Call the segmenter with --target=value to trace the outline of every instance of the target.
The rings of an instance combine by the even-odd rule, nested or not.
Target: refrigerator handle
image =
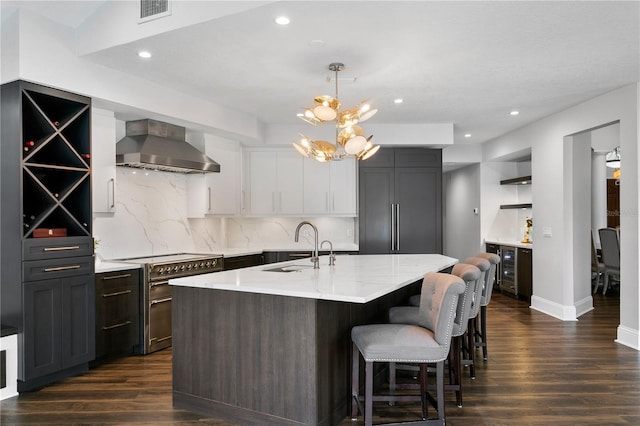
[[[395,212],[394,205],[393,203],[390,205],[391,209],[391,252],[393,252],[395,248]]]
[[[400,212],[399,203],[397,203],[396,206],[396,249],[399,253],[400,249]]]

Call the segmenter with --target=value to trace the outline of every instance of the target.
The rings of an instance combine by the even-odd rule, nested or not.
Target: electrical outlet
[[[307,229],[303,229],[302,233],[303,237],[307,237],[307,238],[311,236],[311,232]]]
[[[347,228],[346,233],[347,237],[352,237],[353,235],[353,230],[351,228]]]

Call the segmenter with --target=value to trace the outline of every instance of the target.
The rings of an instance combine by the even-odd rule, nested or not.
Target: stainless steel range
[[[143,266],[143,282],[141,298],[141,309],[144,327],[142,331],[142,349],[144,354],[150,353],[171,346],[172,342],[171,317],[171,311],[172,289],[168,282],[169,279],[219,271],[223,270],[223,255],[213,255],[186,253],[180,253],[146,257],[119,259],[120,262],[133,263]]]

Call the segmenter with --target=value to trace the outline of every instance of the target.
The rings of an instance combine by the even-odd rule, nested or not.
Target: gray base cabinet
[[[22,388],[28,387],[24,383],[76,366],[87,363],[94,358],[94,340],[93,325],[95,321],[92,305],[94,295],[93,274],[63,278],[28,282],[24,283],[24,371]]]
[[[374,157],[359,164],[359,250],[361,254],[422,253],[442,253],[442,163],[441,150],[418,148],[384,148]]]
[[[231,270],[261,265],[265,263],[265,258],[263,254],[256,254],[252,255],[248,255],[232,257],[224,258],[224,270]]]
[[[100,359],[114,356],[141,352],[140,346],[142,341],[140,328],[141,320],[140,300],[141,286],[139,268],[105,273],[95,274],[95,310],[96,314],[95,329],[95,358]]]

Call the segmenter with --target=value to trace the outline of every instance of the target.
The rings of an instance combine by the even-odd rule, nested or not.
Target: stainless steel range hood
[[[173,172],[188,173],[220,172],[220,165],[191,145],[185,139],[185,128],[162,122],[149,119],[126,122],[126,136],[116,144],[116,165]]]

